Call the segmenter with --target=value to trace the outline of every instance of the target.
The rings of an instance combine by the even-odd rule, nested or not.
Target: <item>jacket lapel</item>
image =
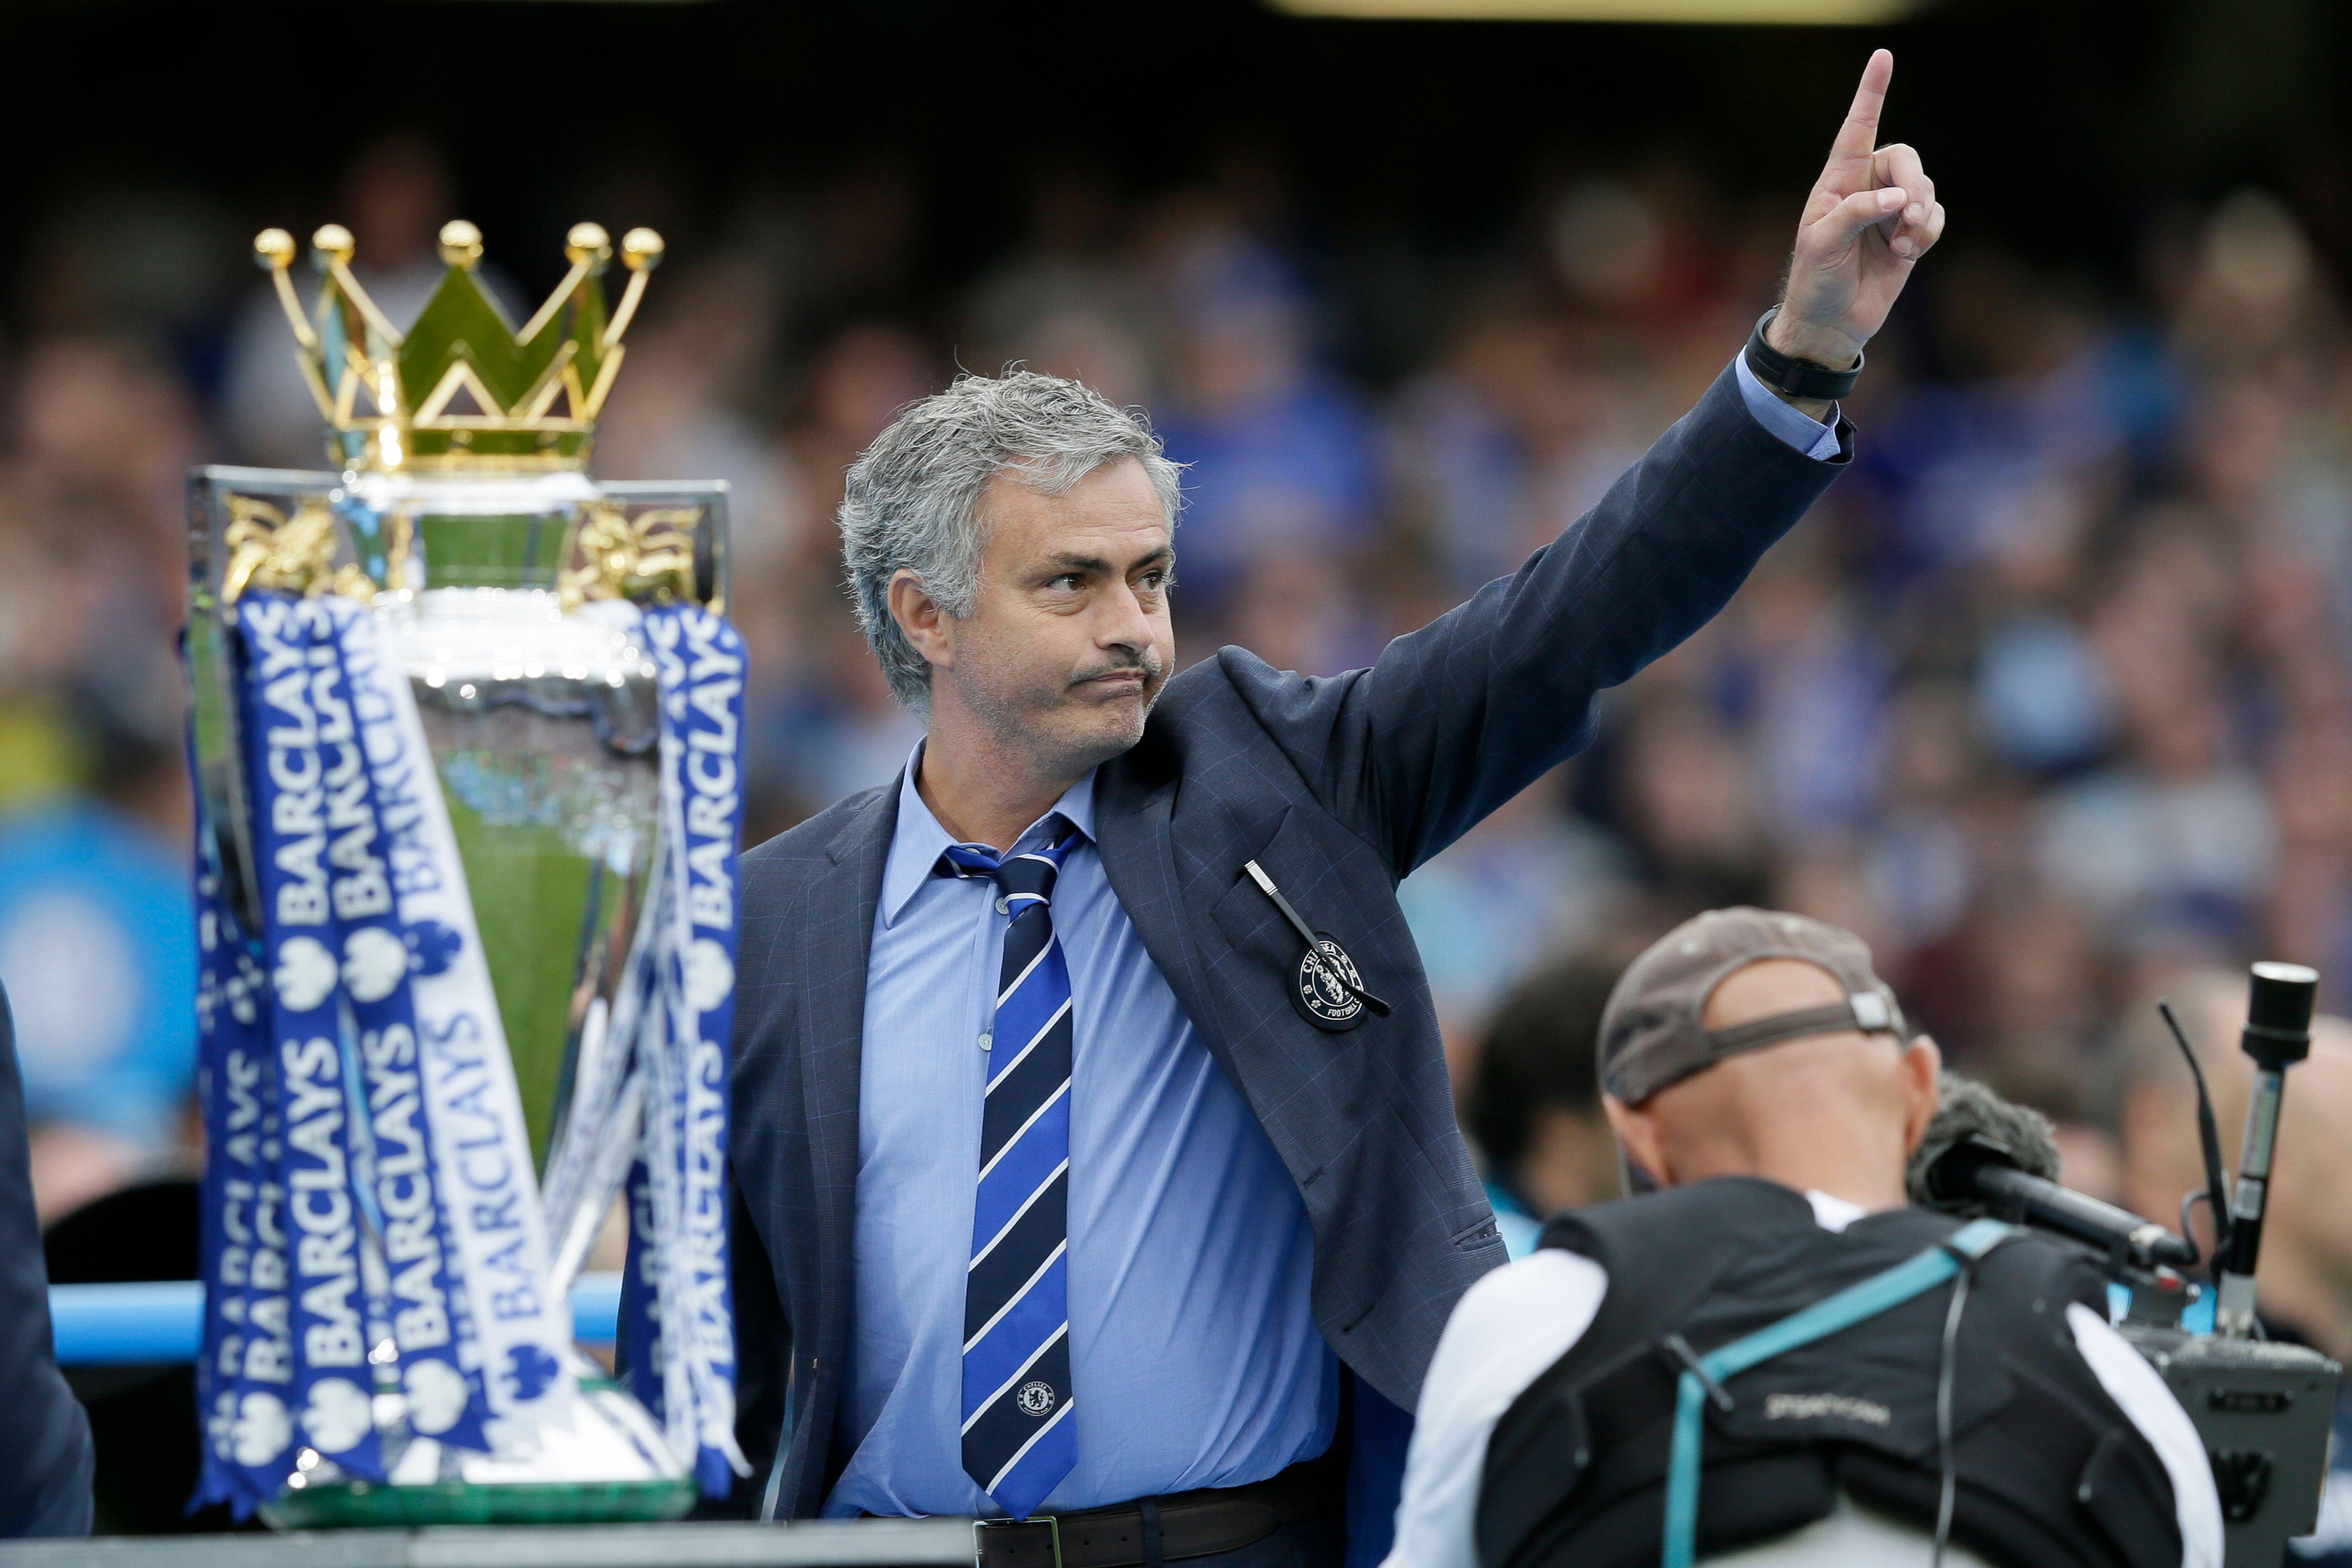
[[[827,847],[828,861],[804,892],[800,973],[805,977],[803,1026],[805,1105],[820,1189],[828,1196],[828,1237],[843,1236],[851,1223],[857,1156],[857,1115],[866,970],[872,927],[895,822],[898,790],[894,784],[852,817]],[[836,1214],[829,1206],[836,1193],[844,1205]]]
[[[1123,757],[1105,765],[1097,774],[1096,802],[1097,850],[1111,887],[1135,931],[1181,1003],[1196,1020],[1204,1016],[1199,987],[1201,966],[1182,910],[1171,822],[1177,785],[1175,780],[1148,781]]]
[[[818,1289],[817,1384],[808,1403],[812,1413],[831,1408],[847,1342],[854,1294],[854,1249],[859,1140],[858,1119],[866,978],[871,931],[895,823],[898,790],[895,784],[855,812],[832,840],[803,892],[797,971],[803,981],[800,1026],[802,1096],[817,1205]],[[786,1492],[800,1498],[824,1480],[810,1468],[824,1464],[830,1447],[830,1417],[801,1428],[803,1436],[786,1480]]]

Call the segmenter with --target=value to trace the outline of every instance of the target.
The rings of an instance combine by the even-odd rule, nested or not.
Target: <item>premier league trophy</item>
[[[296,244],[274,228],[255,242],[291,322],[299,364],[328,426],[332,473],[208,468],[192,475],[189,662],[198,809],[205,1321],[198,1384],[206,1444],[198,1502],[225,1501],[281,1527],[673,1518],[738,1473],[724,1180],[740,799],[742,644],[724,619],[725,486],[597,484],[584,473],[593,429],[662,240],[640,228],[620,243],[627,289],[608,317],[603,283],[614,248],[595,224],[570,231],[570,273],[519,331],[479,284],[479,233],[454,221],[440,235],[446,276],[404,333],[383,317],[351,272],[352,236],[332,225],[313,236],[317,303],[307,310],[289,275]],[[625,1388],[573,1346],[569,1289],[624,1194],[631,1237],[620,1312]]]

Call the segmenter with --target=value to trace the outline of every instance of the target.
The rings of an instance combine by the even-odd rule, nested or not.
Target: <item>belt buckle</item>
[[[975,1520],[973,1525],[975,1568],[988,1568],[985,1553],[986,1542],[990,1533],[1007,1533],[1045,1528],[1048,1534],[1052,1549],[1052,1568],[1064,1568],[1063,1556],[1057,1516],[1049,1514],[1042,1517],[1018,1521],[1008,1518],[984,1519]]]

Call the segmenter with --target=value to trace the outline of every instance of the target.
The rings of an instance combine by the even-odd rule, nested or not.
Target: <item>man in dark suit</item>
[[[0,992],[0,1537],[87,1535],[91,1528],[94,1458],[87,1415],[66,1384],[56,1363],[42,1243],[30,1180],[22,1083],[14,1046],[13,1022],[5,994]]]
[[[1028,374],[964,380],[905,411],[852,468],[840,519],[859,618],[899,697],[928,715],[928,735],[897,784],[853,797],[745,856],[732,1130],[746,1502],[761,1515],[979,1514],[983,1568],[1326,1564],[1384,1550],[1405,1421],[1449,1309],[1505,1252],[1454,1121],[1428,986],[1394,895],[1400,879],[1580,746],[1596,698],[1703,625],[1843,468],[1853,443],[1833,403],[1944,216],[1913,152],[1874,143],[1891,57],[1874,55],[1801,225],[1783,305],[1697,405],[1561,540],[1363,669],[1325,680],[1280,672],[1236,647],[1169,679],[1175,472],[1145,426],[1078,384]],[[1343,1506],[1328,1472],[1352,1469]]]

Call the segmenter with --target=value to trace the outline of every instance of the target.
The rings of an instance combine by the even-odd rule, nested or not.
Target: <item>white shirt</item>
[[[1607,1273],[1593,1260],[1566,1250],[1546,1249],[1486,1276],[1467,1292],[1450,1319],[1428,1371],[1409,1453],[1394,1544],[1382,1568],[1477,1568],[1475,1524],[1489,1435],[1520,1394],[1583,1337],[1606,1294]],[[2171,1481],[2186,1568],[2221,1568],[2222,1531],[2219,1502],[2202,1442],[2158,1373],[2097,1314],[2074,1304],[2067,1311],[2077,1348],[2099,1383],[2153,1446]],[[1861,1507],[1842,1496],[1831,1516],[1774,1542],[1701,1560],[1722,1568],[1904,1568],[1930,1562],[1931,1532]],[[1814,1190],[1806,1194],[1822,1227],[1839,1233],[1865,1212],[1848,1201]],[[1947,1545],[1948,1568],[1986,1568],[1982,1559],[1957,1545]]]

